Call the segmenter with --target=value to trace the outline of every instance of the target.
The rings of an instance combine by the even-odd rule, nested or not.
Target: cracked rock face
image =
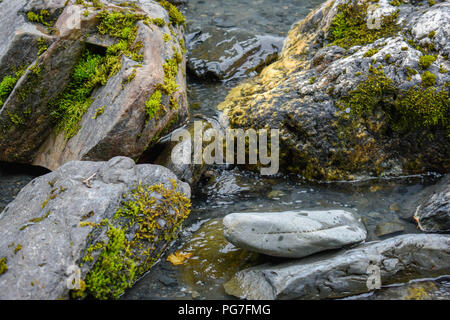
[[[120,227],[114,216],[125,200],[130,201],[129,194],[140,183],[147,186],[161,185],[165,188],[180,192],[190,199],[190,189],[188,185],[178,180],[172,172],[164,167],[153,165],[136,165],[132,159],[124,157],[116,157],[107,162],[72,161],[53,172],[37,178],[30,182],[0,214],[0,259],[5,258],[8,270],[0,276],[0,299],[48,299],[69,298],[68,278],[71,274],[69,268],[76,266],[81,268],[81,279],[85,279],[86,275],[91,271],[102,250],[95,250],[90,253],[92,260],[82,260],[87,256],[89,247],[102,241],[109,242],[106,226],[98,228],[90,225],[100,224],[105,218],[116,227]],[[165,235],[173,227],[172,222],[179,219],[177,211],[182,210],[181,202],[172,202],[173,210],[169,210],[160,215],[159,229],[152,234],[154,240],[137,239],[138,228],[134,225],[124,232],[129,242],[135,239],[141,246],[136,253],[147,250],[152,253],[148,256],[141,255],[135,262],[137,266],[146,269],[145,261],[154,257],[166,247]],[[164,197],[154,192],[154,206],[159,205]],[[174,189],[173,180],[178,185]],[[108,283],[113,287],[117,283]],[[84,181],[90,177],[89,183]]]
[[[224,286],[227,293],[240,298],[251,299],[322,299],[339,298],[369,292],[372,281],[369,266],[380,271],[379,279],[382,285],[404,282],[414,279],[440,276],[450,273],[450,236],[444,235],[410,235],[397,236],[384,241],[369,243],[348,251],[342,251],[331,254],[319,254],[303,259],[280,264],[266,264],[240,271],[228,282]]]
[[[256,213],[234,213],[226,216],[223,220],[225,237],[228,241],[241,248],[273,256],[295,258],[304,257],[325,250],[340,248],[347,245],[358,243],[365,240],[367,235],[366,229],[357,216],[353,213],[341,210],[331,210],[327,211],[299,211]]]
[[[95,5],[86,0],[86,7],[71,1],[18,0],[0,2],[0,11],[5,14],[0,23],[0,82],[14,77],[15,83],[9,82],[7,93],[2,91],[0,98],[0,160],[38,165],[53,170],[69,161],[76,160],[105,161],[119,155],[136,159],[155,142],[161,133],[168,131],[188,117],[185,75],[184,40],[184,26],[170,20],[168,12],[155,1],[136,1],[128,6],[122,1],[98,1]],[[83,85],[74,80],[76,66],[88,55],[102,57],[94,74],[83,81],[96,81],[87,97],[82,91]],[[122,34],[114,34],[114,27],[122,28],[119,17],[112,22],[104,34],[100,32],[99,25],[106,20],[105,13],[112,14],[122,13],[135,15],[136,33],[127,26]],[[69,97],[78,97],[83,95],[83,101],[72,98],[68,104],[63,101]],[[78,87],[81,95],[67,95]],[[88,63],[82,68],[86,73],[93,65]]]

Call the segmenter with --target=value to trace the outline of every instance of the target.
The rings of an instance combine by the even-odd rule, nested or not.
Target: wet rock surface
[[[281,264],[266,264],[240,271],[228,282],[224,286],[228,294],[247,299],[322,299],[343,297],[371,291],[368,284],[371,280],[368,271],[370,265],[379,267],[380,273],[380,280],[383,285],[408,281],[415,278],[435,277],[447,274],[450,270],[450,237],[442,235],[423,235],[404,235],[373,243],[369,243],[351,250],[339,252],[327,255],[321,254],[292,262]]]
[[[427,232],[450,232],[450,176],[448,175],[439,181],[439,183],[429,189],[432,189],[431,193],[417,208],[415,212],[414,217],[417,222],[420,229]]]
[[[387,286],[369,294],[365,294],[351,298],[357,300],[361,299],[362,300],[449,300],[450,279],[447,277],[442,277],[433,281],[429,280],[416,281],[401,285]]]
[[[174,172],[179,179],[193,185],[197,184],[211,165],[206,164],[203,158],[198,164],[194,156],[196,145],[201,145],[204,149],[208,144],[208,143],[197,138],[196,134],[194,133],[195,127],[195,123],[191,122],[188,124],[181,128],[189,133],[191,139],[187,139],[183,134],[179,134],[179,130],[175,130],[169,135],[162,139],[157,146],[160,151],[156,159],[152,162],[168,168]],[[202,117],[202,119],[194,119],[198,126],[202,131],[212,128],[220,129],[216,121],[215,120]],[[149,155],[154,154],[151,150]]]
[[[236,246],[244,249],[278,257],[298,258],[307,256],[317,252],[339,248],[364,241],[367,235],[366,230],[358,216],[353,213],[341,210],[330,210],[328,211],[310,211],[235,213],[225,216],[223,222],[225,228],[224,232],[226,239]]]
[[[34,1],[25,7],[26,1],[3,1],[0,6],[8,19],[2,19],[2,44],[0,48],[0,81],[8,81],[8,92],[2,92],[0,116],[0,157],[1,161],[28,163],[45,167],[53,170],[70,160],[108,160],[118,154],[138,158],[160,133],[187,117],[184,47],[182,23],[174,20],[163,7],[153,1],[136,1],[133,6],[118,6],[113,2],[101,1],[99,5],[75,5],[69,2],[57,10],[53,7],[57,2]],[[125,32],[117,32],[121,27]],[[115,20],[109,25],[109,19]]]
[[[256,35],[236,28],[230,29],[224,29],[212,27],[205,27],[201,30],[187,35],[188,47],[187,69],[199,79],[226,80],[254,76],[258,74],[263,68],[275,60],[282,49],[284,38],[267,35]]]
[[[88,273],[95,268],[95,263],[101,256],[101,246],[94,251],[87,248],[100,242],[109,243],[112,227],[92,227],[107,220],[118,229],[121,225],[115,218],[116,213],[139,183],[150,186],[161,185],[165,188],[182,193],[190,198],[190,189],[187,184],[180,182],[174,187],[176,176],[166,168],[152,165],[135,165],[132,159],[124,157],[116,157],[107,162],[85,162],[77,161],[69,162],[56,171],[42,176],[30,182],[4,210],[0,215],[0,256],[6,259],[8,270],[0,276],[0,287],[9,289],[0,291],[0,298],[5,299],[48,299],[69,298],[67,280],[71,275],[67,268],[74,266],[81,266],[81,279],[85,279],[89,290]],[[140,275],[148,269],[147,260],[164,248],[166,233],[170,232],[177,220],[183,220],[178,216],[184,210],[182,201],[171,200],[178,213],[169,210],[160,216],[170,222],[162,224],[152,239],[136,239],[139,229],[133,221],[134,228],[123,229],[130,242],[134,239],[142,245],[134,253],[141,254],[141,250],[149,250],[149,257],[142,256],[135,260],[136,266],[145,270],[135,271]],[[155,198],[155,206],[161,204],[165,196],[155,190],[153,194]],[[116,269],[126,278],[126,270]],[[125,240],[115,239],[117,245]],[[116,284],[112,282],[108,284],[115,288]],[[91,181],[85,181],[91,176]],[[158,236],[163,240],[158,242]],[[91,259],[84,259],[88,255]]]

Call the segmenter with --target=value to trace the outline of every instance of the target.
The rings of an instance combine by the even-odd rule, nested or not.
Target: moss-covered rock
[[[9,288],[9,290],[0,290],[0,298],[5,299],[46,299],[92,297],[99,299],[116,299],[150,268],[177,235],[183,221],[190,212],[190,189],[188,185],[178,180],[170,170],[156,165],[136,165],[132,159],[124,157],[116,157],[107,162],[74,161],[63,165],[60,169],[36,179],[21,191],[13,202],[9,204],[1,214],[0,228],[4,231],[0,237],[0,288]],[[78,279],[75,271],[80,270]],[[73,287],[67,284],[72,280]]]
[[[229,118],[231,127],[280,129],[280,165],[283,170],[298,173],[309,179],[328,180],[354,179],[359,177],[421,173],[431,171],[446,172],[450,170],[448,159],[450,152],[449,74],[440,72],[448,69],[448,19],[450,15],[450,5],[442,0],[431,7],[424,2],[405,3],[399,6],[384,0],[376,1],[329,0],[314,10],[305,19],[294,25],[287,38],[280,59],[264,69],[259,76],[232,89],[225,101],[219,106]]]
[[[107,160],[117,155],[123,155],[135,158],[139,157],[168,124],[175,119],[182,121],[188,116],[185,77],[184,18],[174,5],[166,1],[142,1],[126,2],[113,0],[52,2],[48,4],[41,0],[34,0],[26,5],[17,6],[4,2],[0,3],[1,9],[24,14],[20,25],[14,25],[0,51],[0,160],[11,162],[33,163],[53,170],[70,160]],[[14,69],[4,67],[19,48],[30,46],[26,59],[19,53]],[[28,38],[24,38],[22,29],[30,30]],[[164,39],[164,34],[172,34],[170,39]],[[96,112],[102,108],[101,118]]]

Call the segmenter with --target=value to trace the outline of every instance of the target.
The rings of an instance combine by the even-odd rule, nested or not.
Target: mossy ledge
[[[383,17],[379,28],[369,29],[367,21],[367,11],[370,4],[369,1],[359,2],[354,0],[344,4],[339,4],[337,8],[338,12],[332,21],[328,37],[330,43],[347,49],[356,45],[365,45],[373,42],[378,39],[391,36],[400,30],[400,26],[397,24],[398,12],[396,11],[389,15]]]
[[[93,228],[107,228],[106,233],[108,239],[107,243],[100,241],[89,246],[81,264],[94,263],[84,280],[81,290],[71,292],[74,298],[84,297],[89,294],[97,299],[116,299],[155,263],[170,241],[175,239],[182,222],[186,219],[190,212],[191,203],[184,193],[177,191],[177,182],[172,179],[170,189],[161,184],[149,186],[140,183],[128,194],[124,195],[124,199],[111,221],[105,220]],[[94,253],[98,253],[97,258],[94,260]]]

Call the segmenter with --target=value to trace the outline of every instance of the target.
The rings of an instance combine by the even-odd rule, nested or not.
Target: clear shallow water
[[[238,27],[248,31],[260,34],[265,33],[274,35],[285,36],[293,23],[298,21],[303,18],[320,3],[325,2],[322,0],[283,0],[279,1],[265,0],[189,0],[186,15],[189,30],[199,29],[203,26],[214,26],[224,28]]]

